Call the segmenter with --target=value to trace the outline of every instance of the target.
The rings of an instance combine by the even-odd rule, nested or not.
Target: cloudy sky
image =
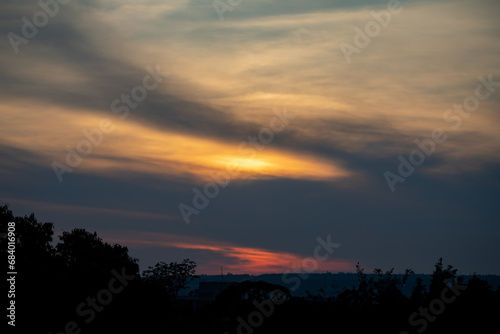
[[[440,257],[463,273],[500,273],[500,152],[500,45],[499,2],[494,0],[385,1],[267,0],[104,0],[48,2],[3,0],[0,28],[0,201],[20,216],[34,212],[40,220],[54,222],[56,235],[77,227],[97,232],[105,241],[126,245],[143,270],[159,261],[195,260],[199,273],[218,273],[222,264],[225,272],[254,274],[287,271],[315,254],[319,238],[341,244],[326,260],[318,262],[318,271],[353,271],[357,261],[369,269],[377,268],[429,272]]]

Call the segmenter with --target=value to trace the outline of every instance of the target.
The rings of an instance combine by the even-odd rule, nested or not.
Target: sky
[[[130,255],[138,259],[142,271],[160,261],[171,262],[189,258],[197,263],[197,274],[216,274],[221,272],[256,274],[308,270],[352,273],[358,261],[364,268],[429,273],[440,257],[463,273],[500,274],[500,131],[500,2],[493,0],[414,1],[238,0],[92,0],[2,1],[0,28],[0,201],[20,217],[34,212],[40,221],[54,223],[56,236],[77,227],[96,232],[105,241],[128,246]]]

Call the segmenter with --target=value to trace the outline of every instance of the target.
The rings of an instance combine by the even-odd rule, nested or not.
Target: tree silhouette
[[[449,281],[451,284],[456,279],[457,269],[453,269],[453,265],[448,265],[446,269],[444,269],[443,264],[443,259],[439,258],[438,262],[435,263],[435,268],[432,274],[431,282],[430,284],[428,298],[431,299],[435,298],[439,298],[441,292],[446,285],[445,281]],[[461,283],[461,278],[457,280]]]
[[[33,213],[28,216],[20,217],[15,217],[7,205],[0,206],[0,234],[7,235],[9,222],[15,222],[15,270],[18,274],[16,278],[16,296],[17,314],[30,314],[30,321],[40,324],[39,330],[47,329],[45,320],[59,309],[57,298],[57,289],[60,282],[59,269],[54,258],[54,250],[51,244],[53,232],[53,224],[38,222]],[[7,238],[0,238],[0,246],[4,261],[3,266],[7,265]],[[25,321],[18,321],[16,327],[21,330],[29,329],[29,323]],[[6,268],[5,272],[14,271]]]
[[[286,288],[280,285],[268,283],[263,281],[246,281],[229,286],[217,296],[216,300],[220,303],[227,304],[234,304],[250,302],[254,300],[259,301],[270,300],[274,298],[278,298],[288,300],[291,298],[290,291]],[[276,291],[280,291],[279,296],[275,296]]]
[[[184,259],[181,263],[171,262],[168,264],[164,262],[159,262],[153,267],[149,266],[148,269],[143,272],[143,276],[144,280],[154,284],[158,284],[162,286],[167,295],[173,298],[176,298],[181,290],[187,287],[187,285],[192,278],[198,277],[195,273],[196,263],[188,259]]]
[[[16,248],[16,268],[20,271],[29,273],[39,271],[47,266],[50,258],[54,257],[54,250],[51,244],[53,233],[53,223],[39,223],[32,212],[30,216],[20,217],[14,217],[11,210],[5,205],[0,207],[0,233],[6,234],[9,222],[15,222]],[[6,239],[0,237],[0,244],[3,254],[7,249],[6,244]]]
[[[412,289],[412,292],[410,298],[411,301],[413,306],[416,307],[423,305],[424,303],[427,299],[427,291],[422,279],[420,277],[416,279],[416,282]]]
[[[500,287],[494,292],[489,283],[475,274],[463,285],[467,278],[457,276],[457,270],[450,265],[444,267],[442,257],[435,263],[428,292],[421,278],[417,278],[409,298],[401,291],[412,271],[407,269],[404,275],[396,275],[393,268],[387,271],[375,269],[372,274],[365,274],[359,262],[356,267],[358,284],[330,298],[307,299],[291,295],[288,289],[282,286],[261,281],[247,281],[231,285],[218,295],[215,301],[182,299],[176,298],[196,274],[196,262],[186,259],[181,262],[160,262],[144,271],[143,277],[139,277],[137,260],[129,256],[127,247],[106,243],[94,232],[78,229],[62,233],[57,244],[53,245],[53,224],[39,222],[34,215],[15,217],[7,206],[0,206],[0,245],[2,255],[7,258],[7,244],[8,222],[15,222],[16,264],[16,301],[17,329],[21,332],[65,333],[69,321],[76,321],[77,326],[73,333],[143,333],[163,328],[171,332],[194,333],[253,332],[257,334],[283,332],[317,332],[334,323],[337,332],[352,332],[379,331],[397,333],[406,330],[417,333],[423,318],[421,312],[428,310],[434,313],[424,334],[460,332],[486,332],[499,330],[495,320],[500,311]],[[86,304],[88,312],[91,301],[99,303],[102,310],[95,309],[96,315],[91,322],[86,322],[89,313],[84,317],[76,311],[78,305]],[[116,271],[120,272],[123,283],[123,268],[128,278],[126,288],[120,289]],[[107,289],[116,290],[112,294],[112,300],[105,298]],[[4,279],[3,290],[8,290]],[[287,300],[282,305],[276,300]],[[441,303],[444,311],[439,313]]]
[[[384,273],[381,269],[374,269],[373,273],[376,274],[369,277],[358,262],[356,266],[356,271],[358,278],[358,286],[351,289],[346,289],[340,293],[338,297],[340,302],[356,307],[364,307],[370,305],[388,305],[394,303],[400,303],[406,301],[406,298],[401,291],[401,289],[406,283],[409,276],[413,274],[412,269],[406,269],[403,278],[393,274],[394,268]]]
[[[67,322],[79,316],[75,313],[76,306],[85,301],[87,297],[94,296],[102,289],[107,288],[113,269],[121,273],[123,267],[128,275],[138,275],[137,260],[129,257],[127,248],[119,245],[111,245],[102,241],[95,232],[91,233],[81,229],[65,232],[59,237],[60,241],[56,246],[52,246],[53,223],[39,223],[34,214],[23,217],[15,217],[6,205],[0,207],[0,233],[7,234],[9,221],[15,223],[16,246],[15,253],[15,268],[18,273],[16,280],[16,309],[20,319],[16,325],[23,333],[36,328],[35,332],[60,332]],[[99,333],[98,328],[118,328],[118,317],[113,319],[108,311],[107,316],[101,316],[93,324],[92,332]],[[123,303],[115,303],[110,309],[118,310],[122,307],[119,313],[123,315],[127,306]],[[5,238],[0,238],[2,254],[6,252]]]
[[[129,273],[138,273],[138,268],[137,259],[131,258],[128,254],[128,248],[117,244],[113,245],[105,242],[97,236],[96,232],[92,233],[82,229],[74,229],[70,232],[64,232],[59,237],[60,241],[56,247],[56,255],[62,262],[66,269],[70,272],[81,274],[91,272],[97,274],[103,274],[108,273],[113,269],[117,270],[123,267],[127,268]]]

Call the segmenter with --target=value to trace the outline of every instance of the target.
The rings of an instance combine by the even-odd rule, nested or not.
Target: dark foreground
[[[500,309],[500,290],[475,276],[465,282],[452,266],[443,266],[441,259],[435,264],[430,285],[424,285],[420,280],[414,285],[410,297],[400,292],[412,273],[409,269],[405,276],[376,270],[374,275],[366,275],[361,267],[357,267],[358,285],[330,296],[321,291],[306,298],[292,297],[287,287],[263,282],[240,282],[227,287],[213,300],[203,298],[195,292],[187,298],[178,298],[179,292],[195,274],[196,263],[185,259],[182,263],[160,263],[140,275],[136,259],[130,258],[126,247],[104,243],[96,234],[80,229],[62,233],[56,246],[52,243],[53,227],[51,223],[40,223],[33,217],[14,217],[6,206],[0,208],[1,247],[7,274],[14,268],[17,272],[3,280],[4,312],[3,321],[9,332],[28,333],[66,333],[70,334],[101,333],[262,333],[321,333],[325,331],[333,333],[467,333],[498,332],[498,316]],[[15,236],[15,252],[8,252],[9,231]]]

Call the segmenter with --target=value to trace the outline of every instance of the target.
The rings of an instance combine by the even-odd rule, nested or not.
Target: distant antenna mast
[[[220,289],[219,293],[222,292],[223,286],[223,265],[221,265],[221,278]]]

